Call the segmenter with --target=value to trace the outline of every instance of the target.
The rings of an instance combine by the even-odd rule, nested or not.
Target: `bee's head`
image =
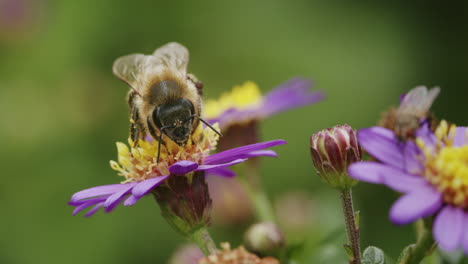
[[[189,100],[185,99],[179,99],[167,104],[160,105],[154,110],[152,115],[154,122],[161,132],[165,134],[175,142],[180,145],[184,145],[188,140],[191,133],[193,129],[193,119],[194,109],[193,105]]]

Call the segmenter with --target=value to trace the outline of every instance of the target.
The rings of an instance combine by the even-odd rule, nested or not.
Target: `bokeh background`
[[[440,86],[442,91],[433,108],[438,116],[466,125],[466,101],[468,97],[468,63],[467,4],[463,1],[393,1],[389,3],[370,1],[190,1],[92,1],[0,0],[0,150],[1,170],[0,193],[0,263],[164,263],[184,239],[164,222],[154,201],[148,197],[130,208],[119,207],[111,214],[100,213],[89,219],[71,215],[72,208],[65,204],[74,192],[91,186],[115,183],[121,181],[107,163],[116,157],[115,141],[124,141],[127,136],[128,120],[125,99],[128,88],[111,74],[112,61],[119,56],[134,52],[149,53],[166,42],[177,41],[187,46],[192,54],[189,69],[205,83],[205,98],[215,98],[234,85],[250,80],[257,82],[264,92],[297,75],[314,80],[314,89],[326,91],[327,99],[319,104],[281,114],[262,123],[262,139],[267,140],[282,138],[290,143],[277,148],[280,159],[265,159],[262,165],[262,175],[266,190],[274,201],[293,189],[303,191],[310,197],[313,217],[310,235],[312,242],[326,237],[324,230],[341,230],[339,198],[319,181],[311,164],[308,147],[309,136],[316,131],[337,124],[347,123],[356,128],[372,126],[386,107],[397,104],[400,94],[417,85]],[[356,206],[361,212],[362,247],[372,244],[383,248],[394,258],[405,245],[414,241],[411,226],[397,227],[388,223],[387,214],[392,202],[397,196],[384,188],[362,183],[355,190]],[[239,245],[244,225],[234,227],[215,227],[212,234],[218,242],[227,240]]]

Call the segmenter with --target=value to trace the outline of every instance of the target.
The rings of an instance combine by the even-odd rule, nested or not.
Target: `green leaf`
[[[360,211],[356,211],[355,214],[355,226],[357,230],[359,230],[360,218]]]
[[[384,264],[385,262],[385,256],[384,252],[380,249],[376,247],[372,246],[368,246],[364,251],[362,259],[362,264]]]
[[[353,260],[354,259],[354,255],[352,249],[349,245],[343,245],[344,248],[347,254],[349,260]]]

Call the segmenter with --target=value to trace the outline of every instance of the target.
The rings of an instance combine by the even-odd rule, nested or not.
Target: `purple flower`
[[[254,120],[260,120],[281,112],[294,108],[300,107],[318,102],[324,99],[324,94],[319,91],[309,91],[311,85],[310,81],[298,78],[294,78],[282,84],[268,93],[262,96],[258,87],[254,82],[247,82],[241,86],[234,87],[232,92],[224,94],[218,101],[210,100],[205,103],[205,118],[211,123],[219,123],[222,130],[232,125],[239,124],[244,124]]]
[[[367,161],[355,163],[349,167],[349,175],[358,180],[378,184],[382,184],[404,195],[395,202],[390,211],[390,220],[396,224],[407,224],[424,217],[435,216],[433,231],[435,239],[443,250],[452,251],[462,246],[468,255],[468,188],[468,136],[466,127],[450,126],[443,120],[436,131],[432,133],[427,124],[416,130],[416,141],[400,141],[393,131],[380,127],[375,127],[359,130],[358,139],[362,147],[378,161]]]
[[[209,155],[209,152],[215,148],[218,137],[213,131],[200,126],[194,133],[191,141],[186,146],[182,147],[170,141],[166,142],[166,146],[161,149],[161,160],[156,163],[157,141],[140,141],[138,147],[129,149],[124,143],[117,143],[119,153],[118,162],[111,161],[111,167],[127,179],[120,184],[104,185],[83,190],[74,194],[68,204],[75,207],[73,215],[88,208],[92,208],[84,215],[87,217],[92,215],[103,207],[106,212],[110,212],[119,204],[123,202],[124,207],[133,205],[141,198],[157,187],[164,184],[171,177],[181,177],[198,172],[206,172],[223,177],[231,177],[235,175],[228,167],[245,161],[252,157],[263,156],[271,156],[276,157],[276,153],[268,148],[287,143],[282,140],[278,140],[248,145]]]

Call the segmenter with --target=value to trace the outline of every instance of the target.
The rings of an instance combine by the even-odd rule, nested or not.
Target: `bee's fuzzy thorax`
[[[141,108],[142,116],[147,116],[157,106],[163,104],[169,104],[179,99],[184,98],[188,99],[192,104],[197,105],[199,100],[196,88],[179,74],[173,72],[169,70],[165,70],[165,71],[158,75],[154,75],[148,78],[142,78],[141,89],[142,93],[141,104],[142,102]],[[164,81],[174,81],[176,85],[175,84],[176,89],[169,89],[165,95],[152,93],[152,87]]]

